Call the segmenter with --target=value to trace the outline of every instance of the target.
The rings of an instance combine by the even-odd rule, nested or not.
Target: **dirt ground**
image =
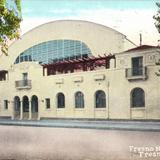
[[[160,160],[160,133],[158,132],[119,131],[107,130],[82,129],[60,128],[34,127],[10,126],[0,126],[0,160],[140,160],[146,159],[149,160]]]

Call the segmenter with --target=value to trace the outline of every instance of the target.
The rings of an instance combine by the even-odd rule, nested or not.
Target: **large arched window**
[[[57,108],[64,108],[65,106],[65,97],[63,93],[58,93],[57,96]]]
[[[143,89],[139,88],[134,88],[131,92],[131,107],[144,107],[145,105],[145,94]]]
[[[95,107],[98,108],[105,108],[106,106],[106,96],[104,91],[100,90],[98,90],[97,92],[96,90],[95,97]]]
[[[88,57],[88,55],[91,55],[91,51],[85,43],[77,40],[63,39],[58,39],[60,40],[55,40],[43,42],[33,46],[30,48],[29,48],[23,52],[16,58],[15,63],[19,63],[25,61],[36,61],[42,64],[46,64],[59,61],[67,60],[76,59],[84,57]]]
[[[75,108],[84,108],[84,96],[82,92],[79,91],[75,93]]]

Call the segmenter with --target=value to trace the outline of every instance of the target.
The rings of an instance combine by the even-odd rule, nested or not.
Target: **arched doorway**
[[[21,107],[20,98],[17,96],[15,96],[14,99],[14,119],[20,119],[20,105]]]
[[[31,118],[33,119],[37,119],[38,117],[38,97],[35,95],[33,95],[31,99]]]
[[[23,119],[28,119],[29,117],[29,100],[27,96],[24,96],[23,99]]]

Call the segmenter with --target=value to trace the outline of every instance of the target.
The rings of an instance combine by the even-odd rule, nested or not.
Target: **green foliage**
[[[6,0],[0,0],[0,7],[4,7],[5,3]]]
[[[16,5],[19,12],[21,13],[21,2],[20,4],[21,0],[15,0]]]
[[[153,17],[155,21],[155,25],[159,33],[160,33],[160,3],[156,3],[156,4],[158,8],[157,14],[153,16]],[[158,76],[160,76],[160,68],[155,74]],[[160,59],[159,62],[156,63],[156,65],[160,65]]]
[[[0,42],[2,54],[3,53],[7,55],[8,55],[8,41],[10,40],[19,38],[19,30],[20,26],[21,18],[20,18],[14,14],[14,12],[5,8],[5,0],[0,0]],[[19,5],[19,7],[17,6],[17,7],[20,11],[20,0],[17,0],[17,4]]]
[[[160,76],[160,70],[159,68],[158,72],[154,73],[158,76]],[[156,65],[160,65],[160,59],[159,62],[156,63]]]
[[[155,25],[159,33],[160,33],[160,3],[156,3],[156,4],[158,8],[157,14],[152,17],[155,19]]]

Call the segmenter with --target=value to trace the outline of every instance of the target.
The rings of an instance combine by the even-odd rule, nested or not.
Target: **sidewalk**
[[[22,126],[26,126],[45,127],[50,127],[69,128],[79,128],[94,129],[113,130],[124,130],[143,131],[160,131],[160,121],[133,121],[119,120],[121,121],[115,120],[82,120],[64,119],[60,119],[44,120],[34,121],[20,120],[16,120],[0,119],[0,125],[9,125]]]

